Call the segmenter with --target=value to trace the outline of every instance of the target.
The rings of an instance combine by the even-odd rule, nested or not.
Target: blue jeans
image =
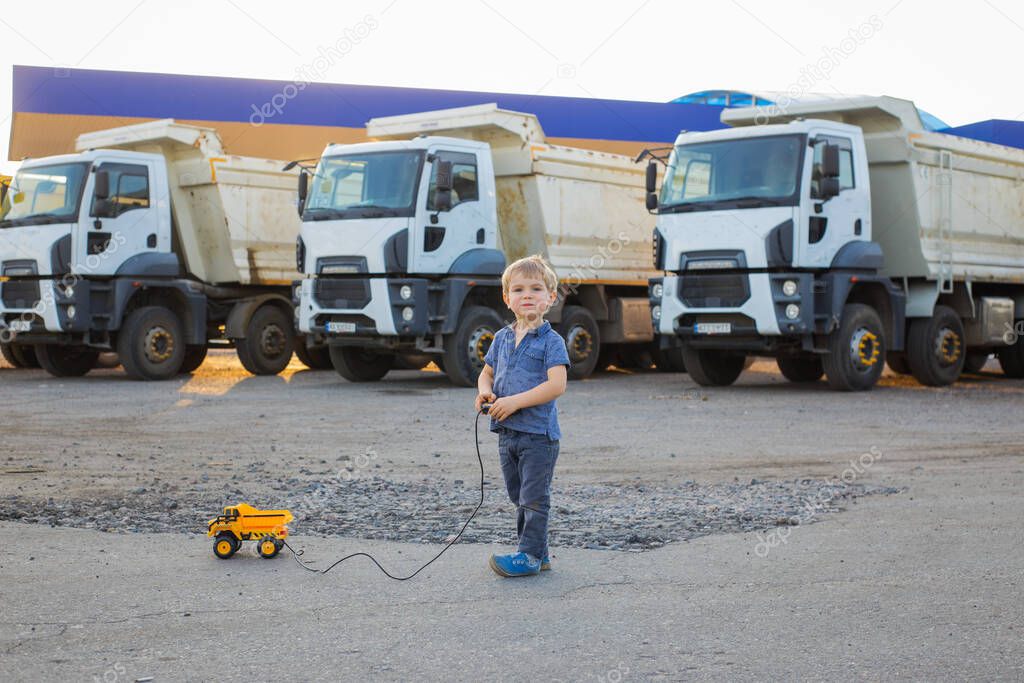
[[[542,558],[548,555],[548,524],[550,505],[550,491],[554,468],[559,452],[559,441],[548,439],[546,435],[521,432],[509,429],[501,429],[498,442],[500,462],[509,498],[517,507],[517,534],[519,541],[518,550],[538,558]]]

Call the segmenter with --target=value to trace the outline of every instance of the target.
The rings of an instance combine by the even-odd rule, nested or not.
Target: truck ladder
[[[953,200],[953,154],[948,150],[941,150],[939,154],[939,169],[937,179],[939,194],[939,203],[938,228],[939,271],[937,285],[939,293],[953,293],[953,229],[952,222]]]

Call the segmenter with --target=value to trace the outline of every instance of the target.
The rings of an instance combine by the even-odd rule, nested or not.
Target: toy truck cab
[[[214,554],[220,559],[228,559],[239,550],[243,541],[250,540],[257,541],[260,556],[266,559],[276,556],[284,544],[284,540],[288,535],[287,523],[293,520],[293,515],[287,510],[259,510],[245,503],[233,506],[225,507],[222,514],[208,522],[208,536],[214,538]]]

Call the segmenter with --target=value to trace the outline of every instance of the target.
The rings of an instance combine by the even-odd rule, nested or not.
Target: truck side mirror
[[[646,176],[645,181],[646,193],[656,193],[657,173],[657,169],[656,162],[650,161],[646,168]]]
[[[110,187],[109,174],[107,171],[99,170],[95,172],[94,191],[94,198],[98,200],[106,200],[110,195]]]
[[[304,172],[300,172],[298,182],[298,202],[297,207],[299,215],[302,215],[306,198],[308,193],[308,175]]]
[[[435,211],[440,212],[449,211],[452,206],[452,197],[451,195],[453,182],[452,171],[452,162],[448,161],[438,161],[436,165],[437,170],[435,187],[434,206]]]
[[[819,181],[819,191],[820,199],[826,201],[839,195],[840,193],[840,185],[838,177],[822,177]]]
[[[825,144],[822,150],[821,173],[824,178],[838,178],[840,174],[840,150],[838,145],[830,144]]]

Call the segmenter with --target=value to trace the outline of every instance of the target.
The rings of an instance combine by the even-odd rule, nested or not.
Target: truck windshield
[[[799,199],[800,174],[803,159],[804,135],[784,135],[679,145],[675,149],[670,158],[661,192],[660,211],[666,213],[695,210],[706,210],[768,206],[795,205]]]
[[[349,154],[323,158],[317,168],[303,214],[303,220],[347,219],[400,216],[412,216],[415,212],[415,197],[423,164],[424,152],[420,150]]]
[[[40,224],[76,221],[82,193],[89,167],[89,163],[68,163],[56,165],[31,167],[19,170],[13,179],[0,207],[0,228]]]

